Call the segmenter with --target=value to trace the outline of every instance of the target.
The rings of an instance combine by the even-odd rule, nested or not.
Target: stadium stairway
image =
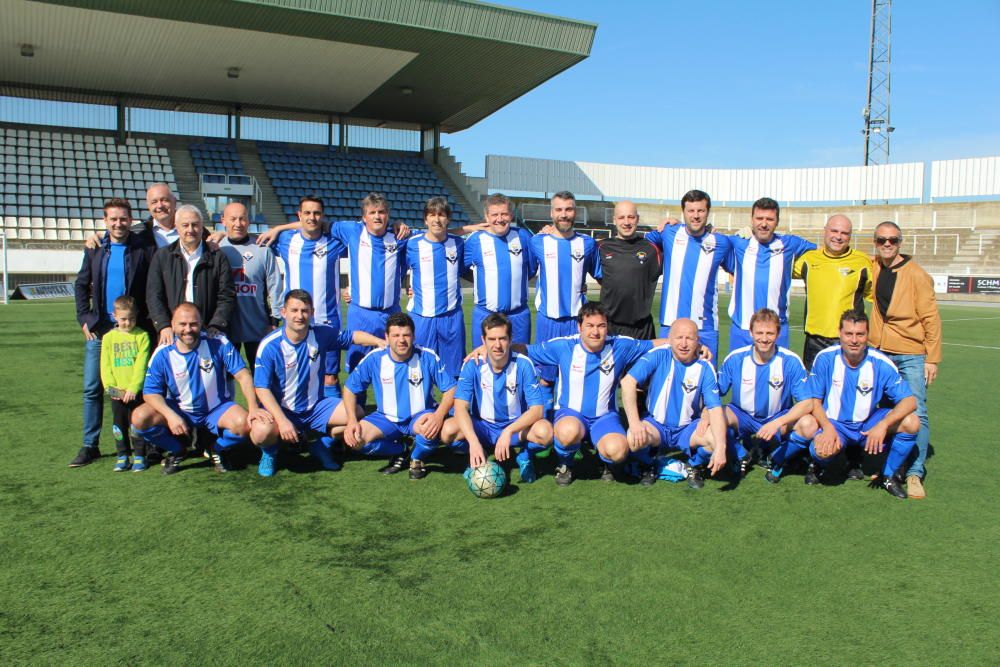
[[[236,142],[237,151],[242,161],[246,174],[255,178],[261,193],[261,199],[258,212],[264,215],[266,223],[270,226],[281,224],[287,221],[270,179],[264,166],[259,157],[255,142],[243,140]]]
[[[160,145],[165,146],[173,166],[177,189],[176,195],[180,203],[191,203],[205,211],[205,203],[201,196],[199,180],[189,149],[190,138],[184,137],[159,139]]]

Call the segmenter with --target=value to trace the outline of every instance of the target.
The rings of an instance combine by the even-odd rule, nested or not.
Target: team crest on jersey
[[[314,256],[322,258],[326,255],[328,251],[327,251],[326,247],[318,247],[313,250]]]
[[[394,243],[385,243],[384,246],[386,254],[394,254],[397,250],[398,244]]]
[[[614,371],[614,363],[613,358],[609,357],[601,361],[599,369],[603,374],[608,375]]]
[[[635,255],[641,266],[644,264],[648,256],[646,252],[640,250],[635,253]]]
[[[246,261],[249,261],[253,260],[254,256],[252,253],[248,251],[242,254],[242,258]]]
[[[770,377],[768,384],[771,388],[775,389],[779,389],[784,385],[783,379],[781,376],[774,375]]]
[[[518,256],[522,253],[522,248],[519,241],[512,241],[508,246],[508,251],[511,255]]]
[[[866,396],[873,391],[873,386],[865,380],[860,380],[857,389],[858,393],[862,396]]]
[[[575,250],[570,253],[573,260],[577,262],[582,262],[584,258],[584,252],[577,250]]]
[[[716,248],[716,245],[714,241],[707,241],[701,244],[701,252],[707,255],[709,254],[713,254]]]
[[[452,264],[456,263],[458,260],[457,250],[451,248],[445,249],[445,255],[446,261]]]
[[[692,393],[698,388],[698,384],[688,379],[684,379],[681,385],[685,393]]]
[[[308,347],[308,356],[311,361],[316,361],[319,356],[319,351],[318,347]]]
[[[422,380],[422,375],[418,368],[410,371],[408,382],[413,386],[417,386],[421,384]]]
[[[211,358],[206,357],[199,360],[199,367],[203,372],[208,373],[212,371],[214,364]]]
[[[772,247],[774,248],[769,248],[769,253],[773,256],[775,256],[780,255],[784,253],[784,247]]]
[[[506,388],[509,394],[514,395],[516,394],[517,386],[515,381],[511,381],[506,384]]]

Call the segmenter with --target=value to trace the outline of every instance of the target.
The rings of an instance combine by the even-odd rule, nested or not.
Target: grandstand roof
[[[120,96],[131,106],[224,114],[239,104],[243,115],[313,121],[342,113],[356,122],[414,129],[439,124],[445,133],[465,129],[588,56],[596,29],[595,24],[463,0],[82,0],[3,0],[3,19],[0,26],[0,94],[111,105]],[[20,51],[28,43],[34,56],[25,58]],[[239,68],[239,78],[229,78],[230,68]]]

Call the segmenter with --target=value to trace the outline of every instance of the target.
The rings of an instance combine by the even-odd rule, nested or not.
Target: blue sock
[[[262,451],[273,457],[277,456],[279,449],[279,445],[275,444],[270,446],[260,448]]]
[[[711,458],[711,453],[703,447],[699,446],[694,454],[689,457],[689,465],[692,467],[704,466]]]
[[[463,439],[456,439],[449,447],[452,452],[460,454],[468,454],[469,450],[469,445],[467,441]]]
[[[339,383],[334,385],[324,385],[324,389],[323,392],[324,398],[342,398],[341,390]]]
[[[246,437],[238,436],[227,429],[223,429],[222,435],[217,438],[213,449],[217,452],[225,450],[240,444],[246,441]]]
[[[556,438],[554,442],[554,447],[557,457],[559,465],[564,465],[568,467],[573,467],[575,454],[579,451],[580,445],[578,444],[568,447],[563,446],[561,442]]]
[[[727,444],[732,443],[727,450],[727,453],[733,453],[736,460],[744,458],[748,455],[748,452],[736,429],[729,427],[727,430]]]
[[[422,436],[419,435],[414,438],[414,445],[411,457],[412,459],[422,461],[434,451],[437,447],[436,443]]]
[[[809,447],[810,441],[804,438],[796,433],[792,432],[785,441],[781,442],[774,450],[771,455],[772,469],[780,470],[783,466],[785,462]]]
[[[882,473],[886,477],[893,475],[905,462],[916,445],[916,434],[896,433],[892,438],[889,452],[886,458]]]
[[[360,452],[365,456],[386,457],[391,457],[400,455],[403,451],[404,447],[402,442],[394,439],[380,438],[367,443],[361,448]]]
[[[144,439],[152,443],[156,446],[175,454],[179,454],[183,451],[183,447],[179,440],[163,425],[159,425],[146,429],[137,429],[137,434]]]
[[[320,443],[329,450],[333,451],[335,444],[335,439],[331,436],[325,435],[318,438],[318,442]]]
[[[645,466],[652,465],[653,461],[652,453],[650,447],[646,447],[636,451],[631,451],[626,459],[630,461],[636,461]]]

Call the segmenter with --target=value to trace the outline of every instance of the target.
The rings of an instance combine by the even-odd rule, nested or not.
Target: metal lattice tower
[[[865,144],[865,165],[880,165],[889,163],[890,134],[895,130],[890,124],[891,9],[892,0],[872,0],[871,35],[868,80],[867,102],[863,112],[865,124],[863,131]]]

